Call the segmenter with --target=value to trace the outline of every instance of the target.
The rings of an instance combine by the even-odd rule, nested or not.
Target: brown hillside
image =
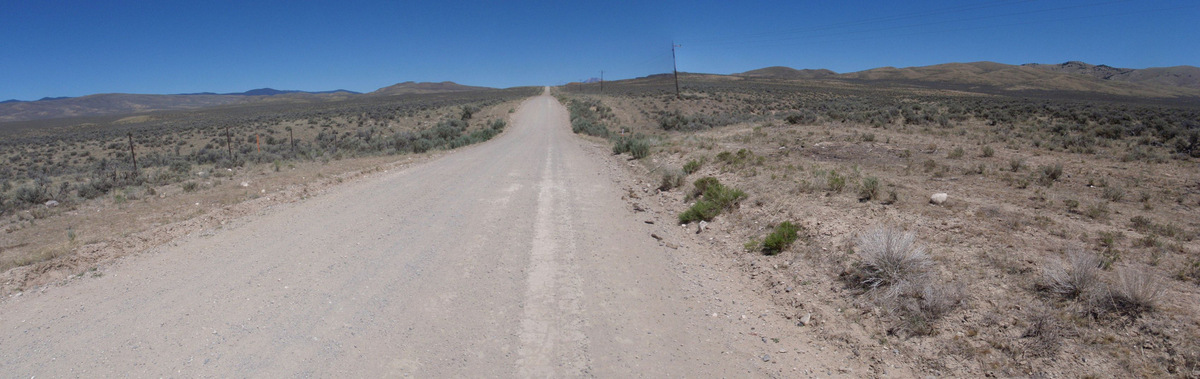
[[[1026,64],[1021,66],[1056,72],[1083,75],[1109,81],[1116,81],[1159,86],[1194,88],[1200,90],[1200,67],[1189,66],[1155,67],[1143,69],[1117,68],[1105,65],[1093,65],[1077,61],[1071,61],[1060,64]]]
[[[813,79],[824,78],[837,75],[836,72],[826,69],[797,69],[781,66],[770,67],[733,74],[735,76],[782,79]]]
[[[485,87],[467,86],[448,81],[438,82],[416,82],[409,81],[381,88],[367,95],[391,95],[410,94],[451,92],[464,91],[485,90],[491,88]]]
[[[1194,89],[1132,82],[1119,82],[1070,73],[1054,71],[1028,66],[1020,66],[989,62],[953,63],[928,66],[901,68],[886,67],[839,75],[835,78],[868,81],[901,82],[908,84],[930,86],[962,86],[981,90],[1022,91],[1083,92],[1097,94],[1136,97],[1200,97],[1200,92]]]

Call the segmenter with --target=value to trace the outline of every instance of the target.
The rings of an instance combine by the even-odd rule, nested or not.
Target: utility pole
[[[673,65],[673,71],[677,98],[681,97],[680,96],[679,86],[678,79],[678,75],[676,59],[675,48],[677,47],[681,47],[681,45],[677,45],[672,42],[672,48],[671,46]]]
[[[600,72],[600,91],[602,95],[604,91],[604,72],[602,69]]]
[[[129,132],[128,134],[130,146],[130,151],[133,167],[134,177],[138,176],[138,169],[136,159],[136,155],[134,149],[134,141],[132,136],[132,132]]]

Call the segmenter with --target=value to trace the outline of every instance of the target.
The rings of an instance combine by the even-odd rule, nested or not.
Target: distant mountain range
[[[436,83],[430,82],[416,82],[409,81],[382,88],[365,95],[379,96],[384,95],[419,94],[424,93],[436,93],[483,90],[492,89],[488,87],[467,86],[448,81]]]
[[[829,77],[837,75],[836,72],[826,69],[794,69],[789,67],[777,66],[774,66],[740,73],[733,75],[748,77],[756,77],[782,79],[816,79]]]
[[[1116,68],[1073,61],[1060,64],[1036,64],[1012,65],[990,62],[955,63],[903,68],[886,67],[841,74],[828,70],[801,70],[777,66],[733,74],[740,77],[791,80],[820,79],[880,83],[906,84],[949,89],[1002,91],[1053,91],[1084,92],[1133,97],[1200,97],[1200,68],[1187,66],[1135,69]]]
[[[453,82],[419,83],[409,81],[386,87],[367,94],[344,90],[322,91],[317,92],[264,88],[235,93],[200,93],[160,95],[152,94],[99,94],[76,97],[45,98],[35,101],[11,100],[0,102],[0,122],[33,120],[69,117],[129,114],[165,110],[181,110],[269,101],[284,101],[293,102],[343,100],[359,96],[384,96],[406,94],[483,90],[488,88],[461,85]]]
[[[329,91],[311,91],[289,90],[278,90],[270,88],[261,88],[243,92],[219,94],[210,92],[195,93],[181,94],[184,95],[228,95],[251,96],[270,96],[295,93],[318,94],[332,94],[336,93],[357,94],[362,94],[358,92],[341,89]]]
[[[1072,61],[1060,64],[1035,64],[1011,65],[992,62],[955,63],[903,68],[886,67],[841,74],[825,69],[795,69],[779,65],[730,75],[745,80],[803,80],[838,81],[879,85],[928,88],[1002,94],[1043,93],[1071,94],[1084,97],[1109,96],[1153,98],[1200,103],[1200,67],[1183,66],[1136,69],[1121,68]],[[344,90],[313,92],[264,88],[237,93],[204,93],[165,95],[125,94],[102,94],[62,98],[45,98],[35,101],[21,101],[11,100],[0,102],[0,122],[83,116],[129,114],[165,110],[178,110],[269,101],[298,102],[340,100],[353,98],[485,90],[491,88],[461,85],[453,82],[415,82],[409,81],[385,87],[365,94]]]

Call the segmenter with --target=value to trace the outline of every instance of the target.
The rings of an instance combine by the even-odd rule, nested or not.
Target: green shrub
[[[859,194],[859,201],[869,201],[878,197],[880,184],[878,178],[872,176],[864,179],[861,184]]]
[[[641,159],[649,156],[650,152],[650,145],[647,141],[638,139],[634,141],[630,147],[630,152],[632,156],[636,159]]]
[[[685,179],[685,175],[682,171],[676,170],[665,170],[662,175],[662,179],[658,188],[661,191],[668,191],[683,185]]]
[[[701,200],[679,215],[679,221],[684,224],[699,221],[710,221],[721,213],[722,210],[720,206],[713,202],[704,200]]]
[[[1010,165],[1010,168],[1012,172],[1018,172],[1023,166],[1024,168],[1024,162],[1022,159],[1018,158],[1014,158],[1009,161]]]
[[[698,171],[703,165],[703,159],[698,160],[696,159],[692,159],[687,162],[683,167],[683,172],[690,175]]]
[[[734,208],[742,200],[746,198],[746,194],[740,190],[724,186],[715,178],[708,177],[697,180],[694,184],[701,197],[699,201],[687,210],[679,215],[679,221],[684,224],[696,221],[710,221],[722,212]]]
[[[775,255],[789,247],[798,237],[799,228],[790,222],[786,221],[776,226],[772,233],[767,236],[762,245],[762,251],[767,255]]]
[[[993,157],[994,155],[994,149],[990,146],[985,146],[982,148],[981,155],[983,157]]]
[[[809,110],[806,109],[800,112],[791,114],[785,117],[785,121],[790,124],[797,125],[809,125],[813,124],[817,122],[818,118],[817,114]]]
[[[180,175],[189,175],[192,167],[191,163],[185,160],[176,160],[171,163],[170,168],[170,172]]]
[[[957,159],[962,158],[965,154],[965,150],[961,147],[956,147],[956,148],[949,153],[948,152],[947,158],[953,159]]]
[[[18,187],[14,196],[15,200],[21,203],[32,205],[42,204],[51,198],[48,190],[44,186],[35,184]]]
[[[1093,203],[1085,210],[1084,215],[1092,219],[1103,219],[1107,217],[1109,213],[1109,209],[1106,203],[1100,202]]]
[[[193,181],[188,181],[184,183],[183,182],[182,189],[186,192],[193,192],[199,189],[200,185],[197,182]]]
[[[1061,177],[1063,170],[1062,164],[1056,164],[1052,166],[1040,166],[1038,173],[1039,174],[1038,181],[1042,186],[1050,186]]]
[[[479,112],[480,108],[472,105],[468,105],[463,107],[460,118],[464,121],[469,120],[473,117],[473,114]]]
[[[1064,199],[1063,201],[1064,205],[1070,213],[1071,212],[1075,212],[1077,211],[1080,204],[1077,200],[1071,199]]]
[[[697,198],[701,196],[706,190],[709,186],[720,185],[718,179],[711,177],[704,177],[694,181],[693,185],[694,187],[693,192],[688,196],[691,198]]]
[[[647,138],[639,136],[627,137],[629,136],[622,136],[614,140],[613,153],[616,154],[629,153],[636,159],[641,159],[650,155],[650,143]]]
[[[846,185],[846,180],[845,176],[839,175],[836,170],[832,170],[828,175],[827,180],[828,190],[839,193],[843,190]]]
[[[1109,186],[1105,187],[1102,193],[1102,198],[1114,202],[1118,202],[1122,200],[1125,194],[1124,190],[1118,186]]]
[[[572,129],[574,133],[585,134],[600,137],[604,137],[606,138],[610,136],[609,130],[603,125],[588,119],[577,119],[572,121]]]

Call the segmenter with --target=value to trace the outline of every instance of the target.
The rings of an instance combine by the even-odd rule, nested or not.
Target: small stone
[[[948,194],[944,193],[936,193],[931,196],[930,201],[931,203],[935,204],[940,205],[946,202],[948,198]]]
[[[698,224],[698,229],[696,233],[698,234],[706,230],[707,228],[708,222],[701,220]]]
[[[805,326],[811,323],[811,313],[808,313],[801,317],[799,321],[798,326]]]
[[[59,204],[60,203],[55,200],[50,200],[45,203],[45,205],[48,207],[55,207],[59,205]]]
[[[679,245],[672,243],[668,242],[664,245],[667,247],[671,249],[678,249],[679,247]]]
[[[655,222],[651,220],[645,220],[644,223],[653,225],[654,223],[655,225]]]
[[[245,181],[244,181],[240,183],[241,188],[242,187],[248,187],[249,185],[249,183]]]
[[[659,241],[663,241],[661,240],[664,239],[656,234],[652,233],[651,236],[653,238]]]
[[[762,361],[765,362],[769,362],[771,358],[770,357],[768,354],[763,354],[761,357]]]

